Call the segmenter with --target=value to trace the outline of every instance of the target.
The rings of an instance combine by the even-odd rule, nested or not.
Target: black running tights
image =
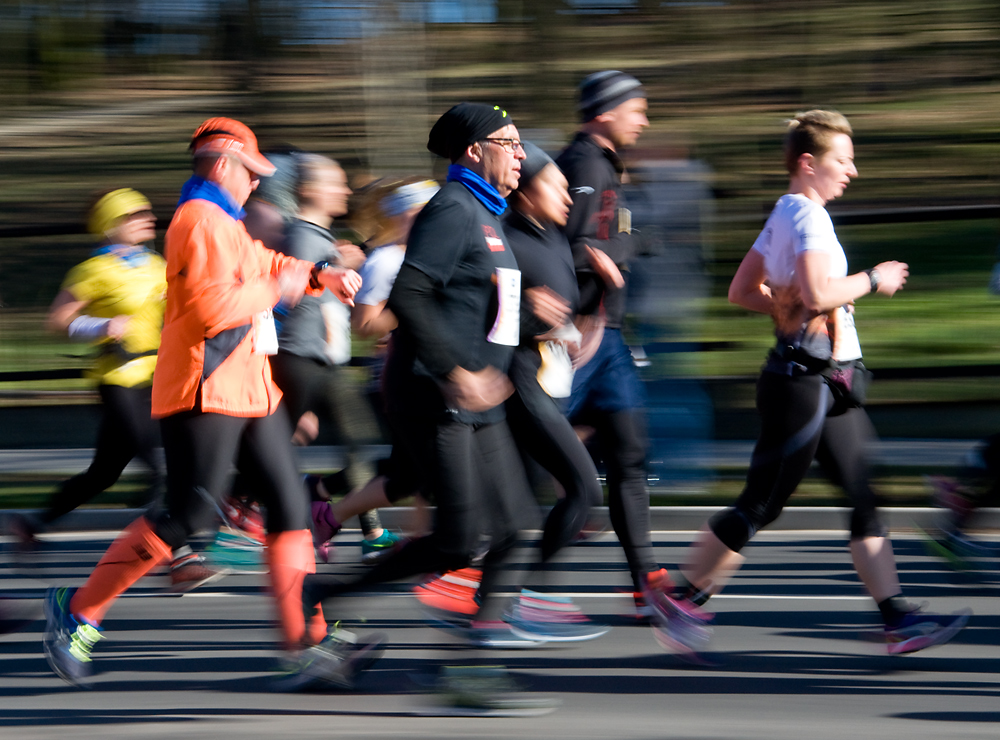
[[[94,457],[88,469],[66,481],[50,499],[40,521],[49,524],[92,499],[115,483],[129,462],[136,456],[145,463],[152,475],[151,490],[158,491],[162,478],[161,464],[154,453],[157,440],[157,427],[151,416],[151,387],[127,387],[112,385],[101,385],[98,389],[102,400],[103,410]]]
[[[878,517],[876,496],[870,487],[867,451],[874,439],[874,430],[864,410],[860,408],[844,408],[835,403],[831,392],[822,377],[817,375],[790,376],[765,372],[758,381],[757,406],[761,421],[761,432],[754,450],[745,487],[734,506],[712,517],[710,527],[717,537],[734,552],[739,552],[756,532],[777,518],[786,502],[806,474],[814,458],[833,483],[843,488],[853,504],[850,525],[851,539],[884,536],[885,529]]]

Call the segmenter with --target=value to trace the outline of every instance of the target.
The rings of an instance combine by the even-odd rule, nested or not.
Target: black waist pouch
[[[873,376],[860,359],[846,362],[838,362],[830,361],[830,367],[822,373],[823,377],[833,393],[835,400],[850,408],[862,407],[866,403],[868,389]]]

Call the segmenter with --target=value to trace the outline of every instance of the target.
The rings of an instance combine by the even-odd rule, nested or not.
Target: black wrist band
[[[322,287],[319,278],[319,273],[331,266],[330,263],[324,260],[325,261],[316,262],[312,268],[309,285],[313,289],[318,289]]]
[[[870,284],[870,291],[873,293],[877,292],[878,287],[882,281],[881,276],[877,269],[873,268],[864,271],[869,276]]]

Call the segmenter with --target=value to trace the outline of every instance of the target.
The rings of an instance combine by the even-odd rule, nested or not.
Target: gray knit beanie
[[[607,70],[592,74],[585,78],[579,86],[580,95],[579,108],[582,121],[587,122],[632,98],[645,98],[646,94],[642,85],[636,78],[616,70]]]

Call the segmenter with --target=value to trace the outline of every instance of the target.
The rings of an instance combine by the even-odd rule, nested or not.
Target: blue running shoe
[[[502,649],[536,647],[545,643],[546,639],[526,633],[519,633],[506,621],[495,620],[493,621],[474,621],[467,627],[457,629],[458,633],[473,647]]]
[[[936,615],[926,613],[918,609],[907,614],[898,624],[885,627],[885,637],[888,654],[892,655],[913,653],[935,645],[947,643],[966,625],[972,613],[970,609],[964,609],[949,615]]]
[[[514,634],[531,640],[558,642],[575,642],[591,640],[601,636],[610,631],[609,627],[595,623],[583,614],[579,608],[568,597],[557,597],[524,589],[504,618]]]
[[[76,590],[64,587],[47,589],[44,603],[46,623],[46,631],[43,640],[44,651],[49,665],[57,675],[72,685],[86,689],[86,682],[93,675],[92,661],[90,654],[94,646],[102,637],[100,628],[85,622],[80,622],[69,612],[69,604]]]

